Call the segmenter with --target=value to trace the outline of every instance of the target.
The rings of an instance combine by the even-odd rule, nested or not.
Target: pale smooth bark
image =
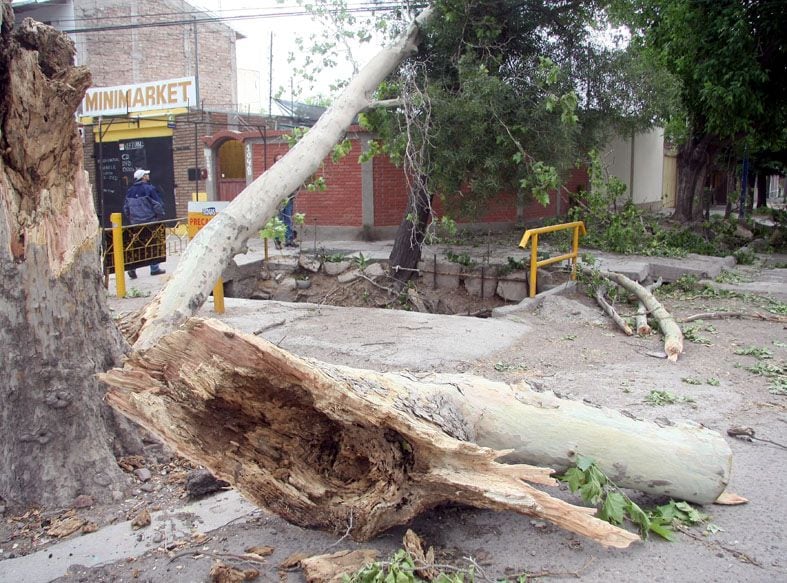
[[[351,124],[355,115],[371,104],[374,91],[402,60],[417,50],[421,29],[432,15],[432,8],[426,8],[393,44],[379,52],[351,82],[332,106],[297,144],[277,163],[258,178],[233,200],[229,206],[206,225],[186,249],[171,280],[144,312],[139,322],[141,327],[135,341],[135,348],[149,347],[160,337],[176,327],[200,308],[224,269],[235,255],[241,252],[248,238],[256,233],[276,211],[277,205],[314,173]]]
[[[690,422],[653,423],[530,388],[526,383],[510,385],[467,375],[384,373],[329,364],[294,356],[257,337],[238,333],[218,322],[193,319],[143,353],[135,353],[122,369],[113,370],[103,377],[112,387],[108,397],[113,406],[160,436],[180,453],[206,466],[254,499],[302,525],[336,525],[352,508],[357,537],[363,538],[406,519],[441,497],[446,500],[461,490],[462,497],[453,500],[488,508],[492,499],[506,502],[501,508],[529,513],[533,502],[541,516],[572,530],[584,528],[585,521],[533,487],[522,493],[524,505],[512,504],[511,481],[501,478],[508,470],[486,463],[501,455],[507,464],[514,464],[520,477],[539,483],[549,483],[547,467],[562,471],[576,463],[578,455],[589,456],[619,486],[704,504],[717,500],[729,481],[732,457],[730,448],[720,434]],[[358,490],[376,490],[376,473],[366,461],[379,455],[378,432],[388,436],[404,435],[416,463],[425,460],[408,488],[407,504],[392,515],[385,511],[397,502]],[[477,445],[497,451],[481,465],[473,462]],[[323,472],[347,477],[343,486],[313,474]],[[302,469],[298,460],[325,460],[325,467]],[[280,498],[291,487],[302,492],[294,501]],[[466,464],[455,459],[458,448],[467,452]]]
[[[643,304],[648,312],[657,322],[664,336],[664,346],[667,357],[671,362],[676,362],[679,356],[683,351],[683,332],[673,317],[647,288],[621,274],[607,271],[595,271],[589,268],[583,268],[583,272],[589,274],[595,273],[619,285],[627,291],[635,295]]]

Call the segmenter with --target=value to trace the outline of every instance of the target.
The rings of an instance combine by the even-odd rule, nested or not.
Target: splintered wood
[[[541,518],[607,546],[624,548],[639,537],[592,516],[594,509],[573,506],[528,484],[555,485],[551,469],[522,464],[508,465],[494,461],[508,452],[489,449],[450,436],[438,423],[427,419],[416,407],[406,388],[390,376],[303,359],[286,352],[260,338],[238,333],[219,322],[193,319],[145,351],[132,353],[124,366],[101,376],[111,386],[107,399],[118,410],[156,434],[184,456],[209,468],[215,475],[230,482],[248,498],[297,525],[349,533],[357,540],[366,540],[395,525],[404,524],[423,511],[448,501],[482,508],[512,511]]]

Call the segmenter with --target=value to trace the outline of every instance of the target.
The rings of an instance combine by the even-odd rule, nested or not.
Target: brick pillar
[[[373,159],[364,162],[361,166],[362,210],[362,227],[365,233],[374,228],[375,224],[374,191]],[[361,138],[361,145],[362,153],[366,153],[370,150],[369,141],[369,137],[365,136]]]

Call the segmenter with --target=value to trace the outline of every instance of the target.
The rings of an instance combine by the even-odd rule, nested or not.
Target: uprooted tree
[[[110,401],[126,415],[163,436],[175,448],[229,479],[250,497],[302,525],[335,527],[338,520],[362,539],[445,500],[541,516],[611,546],[626,546],[636,537],[588,516],[590,512],[553,499],[520,480],[552,484],[549,468],[497,464],[494,459],[508,453],[510,461],[564,467],[578,454],[594,457],[618,484],[708,503],[721,495],[729,477],[730,451],[719,434],[697,427],[660,428],[575,403],[528,392],[525,387],[486,386],[482,379],[438,378],[434,383],[308,362],[222,326],[188,319],[200,306],[226,263],[274,211],[276,203],[318,166],[383,76],[414,48],[427,10],[393,46],[381,52],[348,87],[343,98],[287,156],[237,198],[188,247],[171,282],[137,320],[136,347],[124,368],[111,371],[105,378],[116,386]],[[0,109],[3,149],[0,171],[0,259],[6,301],[1,306],[4,371],[11,379],[0,394],[3,419],[3,471],[0,494],[13,504],[66,502],[78,492],[104,496],[120,477],[111,459],[111,434],[93,373],[113,366],[124,348],[102,299],[96,247],[97,224],[71,116],[88,83],[86,71],[71,66],[72,44],[49,27],[27,21],[16,30],[3,3],[3,100]],[[654,463],[657,442],[662,456]],[[652,472],[669,468],[664,476]]]

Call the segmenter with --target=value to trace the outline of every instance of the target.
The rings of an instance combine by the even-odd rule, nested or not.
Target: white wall
[[[664,150],[663,129],[655,128],[647,132],[627,137],[616,137],[602,153],[602,161],[610,176],[617,176],[626,186],[626,196],[631,198],[637,205],[660,206],[662,199],[662,184],[664,160]]]
[[[238,108],[241,113],[249,113],[258,114],[263,111],[261,79],[259,71],[250,69],[237,68],[238,88]]]
[[[48,24],[59,30],[69,30],[78,28],[77,24],[84,25],[74,21],[75,15],[73,2],[66,2],[62,4],[48,4],[40,6],[32,2],[12,2],[12,7],[14,11],[16,21],[20,22],[23,18],[28,17],[32,18],[37,21]],[[70,37],[77,45],[77,49],[79,53],[79,42],[78,35],[71,34]],[[81,64],[78,59],[77,54],[77,64]]]

